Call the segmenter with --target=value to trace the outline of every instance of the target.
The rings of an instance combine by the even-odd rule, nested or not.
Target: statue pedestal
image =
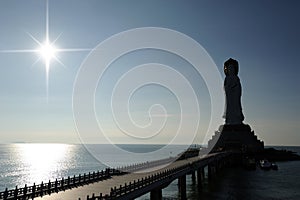
[[[251,129],[249,125],[244,124],[230,125],[225,125],[220,125],[219,129],[208,143],[208,148],[211,149],[211,152],[215,152],[227,150],[239,150],[243,152],[250,153],[255,153],[260,152],[264,150],[264,145],[263,141],[258,140],[257,137]]]

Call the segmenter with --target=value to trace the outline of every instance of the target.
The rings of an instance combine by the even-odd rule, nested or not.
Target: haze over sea
[[[105,169],[106,166],[95,159],[86,149],[83,145],[76,144],[29,144],[0,144],[0,191],[4,191],[5,188],[12,189],[17,185],[22,188],[25,184],[30,185],[34,183],[47,182],[56,178],[71,176],[90,172]],[[289,162],[278,162],[279,171],[263,171],[259,169],[255,171],[247,171],[243,169],[228,169],[224,170],[213,184],[204,182],[203,190],[199,192],[192,183],[190,175],[188,175],[187,184],[188,199],[286,199],[300,199],[300,161],[293,161]],[[132,152],[148,152],[156,150],[164,146],[162,145],[120,145],[122,148]],[[175,181],[163,190],[163,197],[167,199],[176,199],[178,196],[177,181]],[[107,155],[107,159],[111,158],[110,165],[118,165],[121,158],[117,159],[118,155],[109,155],[109,145],[92,145],[96,148],[99,148],[103,154]],[[166,150],[163,155],[156,157],[149,158],[145,157],[145,160],[155,160],[171,156],[176,156],[171,153],[183,147],[179,145],[173,146]],[[285,149],[294,151],[300,154],[300,147],[275,147],[278,149]],[[149,193],[139,198],[140,199],[149,199]],[[128,164],[133,161],[128,160]]]

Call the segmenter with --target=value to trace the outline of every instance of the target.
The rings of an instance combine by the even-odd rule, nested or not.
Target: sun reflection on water
[[[52,178],[52,180],[61,176],[62,172],[68,168],[68,155],[70,152],[72,146],[64,144],[17,144],[16,148],[21,165],[24,170],[19,178],[22,179],[20,182],[27,183],[33,183],[42,180],[46,181]]]

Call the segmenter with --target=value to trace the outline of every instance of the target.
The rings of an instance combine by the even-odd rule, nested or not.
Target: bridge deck
[[[121,185],[125,186],[123,185],[126,183],[132,182],[139,179],[145,178],[145,177],[167,169],[177,168],[185,165],[189,163],[194,163],[205,158],[196,157],[174,162],[168,165],[162,166],[162,168],[154,171],[145,172],[145,170],[142,171],[142,173],[132,173],[119,176],[113,176],[110,178],[96,183],[92,183],[88,185],[84,185],[79,187],[63,191],[59,191],[58,193],[51,193],[51,195],[46,195],[42,197],[37,197],[34,199],[41,200],[39,199],[48,200],[57,200],[76,199],[81,198],[82,200],[86,200],[87,195],[92,196],[92,194],[99,195],[101,192],[103,195],[111,193],[110,192],[112,187],[118,187]],[[208,156],[209,157],[212,155]]]

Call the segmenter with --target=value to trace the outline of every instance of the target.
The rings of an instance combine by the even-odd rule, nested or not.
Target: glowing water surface
[[[69,156],[72,150],[71,146],[63,144],[17,144],[16,147],[16,155],[20,160],[20,164],[24,170],[24,175],[19,177],[24,180],[19,181],[26,183],[30,182],[31,183],[40,180],[46,180],[49,178],[54,178],[65,170],[69,168],[70,163],[67,156]]]
[[[26,184],[31,185],[34,183],[39,184],[43,181],[44,182],[52,181],[58,178],[76,175],[91,171],[101,170],[105,167],[95,160],[85,149],[82,145],[62,144],[25,144],[12,144],[0,145],[0,187],[3,191],[6,187],[10,189],[16,186],[22,187]]]

